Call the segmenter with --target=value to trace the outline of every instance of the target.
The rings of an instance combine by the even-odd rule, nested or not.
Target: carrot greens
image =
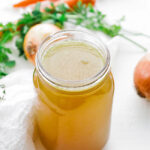
[[[61,28],[63,28],[65,23],[65,22],[69,22],[75,25],[79,25],[91,30],[97,31],[101,31],[102,32],[110,37],[120,36],[121,37],[131,42],[137,46],[145,51],[147,49],[138,43],[130,39],[122,32],[123,30],[120,24],[121,23],[111,24],[110,26],[110,24],[106,22],[106,15],[104,14],[100,11],[96,9],[90,4],[88,6],[79,1],[76,6],[75,5],[73,9],[66,4],[61,4],[57,6],[56,6],[52,3],[51,2],[50,7],[45,8],[44,12],[40,10],[40,3],[37,3],[34,10],[30,13],[26,13],[22,15],[22,19],[21,17],[16,23],[11,23],[11,22],[4,25],[0,23],[0,78],[7,75],[8,71],[8,69],[14,67],[16,63],[15,64],[15,60],[11,60],[9,56],[11,55],[12,51],[10,48],[7,48],[6,43],[10,41],[17,35],[18,37],[16,41],[16,47],[18,48],[19,52],[19,56],[25,55],[24,54],[23,46],[24,38],[25,36],[28,31],[33,25],[47,21],[48,21],[56,25]]]

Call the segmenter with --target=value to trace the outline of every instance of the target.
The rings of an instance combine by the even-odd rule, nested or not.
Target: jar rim
[[[90,85],[98,81],[99,80],[103,79],[109,71],[110,69],[110,54],[108,49],[102,41],[102,40],[99,39],[99,37],[95,36],[96,35],[90,32],[79,30],[62,30],[52,35],[47,36],[43,42],[41,44],[36,55],[36,61],[35,59],[36,64],[36,68],[40,75],[49,83],[53,84],[54,86],[66,88],[68,89],[69,88],[71,89],[89,86]],[[41,62],[41,56],[43,53],[43,47],[49,46],[47,45],[50,44],[55,40],[58,40],[54,38],[60,37],[64,34],[69,34],[71,33],[75,33],[86,34],[88,36],[93,37],[91,38],[96,39],[103,48],[103,51],[105,51],[106,55],[105,63],[103,67],[102,68],[98,73],[93,76],[92,77],[81,80],[74,80],[76,81],[60,79],[54,77],[47,72],[44,68]]]

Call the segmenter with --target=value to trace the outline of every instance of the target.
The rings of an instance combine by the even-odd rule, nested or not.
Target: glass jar
[[[33,78],[34,83],[36,90],[38,94],[38,100],[35,106],[35,116],[37,124],[39,135],[42,142],[45,147],[49,150],[101,150],[104,146],[108,139],[110,124],[111,117],[112,103],[114,91],[114,83],[112,74],[110,70],[110,56],[109,52],[102,42],[96,37],[92,34],[81,31],[69,30],[65,30],[57,33],[52,36],[47,37],[47,39],[42,43],[40,48],[37,54],[36,61],[36,67]],[[64,80],[57,79],[49,74],[44,68],[41,61],[44,54],[46,50],[52,47],[57,43],[67,41],[76,41],[85,42],[89,43],[94,46],[101,55],[104,61],[104,66],[99,71],[96,75],[89,79],[76,81]]]

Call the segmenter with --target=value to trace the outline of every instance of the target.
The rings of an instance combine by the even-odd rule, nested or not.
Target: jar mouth
[[[56,33],[51,36],[49,35],[41,44],[38,50],[36,57],[36,68],[40,75],[49,83],[54,85],[55,86],[65,88],[69,88],[71,89],[89,86],[94,83],[98,82],[98,81],[103,79],[109,71],[110,69],[110,54],[108,49],[99,38],[92,33],[78,30],[63,30]],[[47,50],[44,50],[48,48],[51,46],[56,42],[69,41],[74,41],[84,42],[88,42],[95,41],[95,43],[97,48],[96,49],[101,52],[103,57],[105,58],[105,62],[103,67],[102,67],[98,73],[91,77],[81,80],[67,80],[61,79],[54,77],[45,70],[43,66],[41,61],[45,51]],[[80,37],[79,39],[75,39],[78,38],[75,36],[79,35]],[[83,36],[86,37],[84,40]],[[92,42],[93,44],[94,46],[94,43]]]

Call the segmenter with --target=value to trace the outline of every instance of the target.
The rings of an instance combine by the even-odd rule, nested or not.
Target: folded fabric
[[[4,78],[4,79],[0,80],[0,85],[5,84],[5,88],[6,94],[4,95],[4,99],[0,101],[0,150],[35,150],[35,148],[34,144],[32,140],[33,129],[32,108],[33,104],[36,99],[36,94],[34,90],[33,85],[32,78],[33,70],[29,69],[31,70],[21,70],[13,73]]]

